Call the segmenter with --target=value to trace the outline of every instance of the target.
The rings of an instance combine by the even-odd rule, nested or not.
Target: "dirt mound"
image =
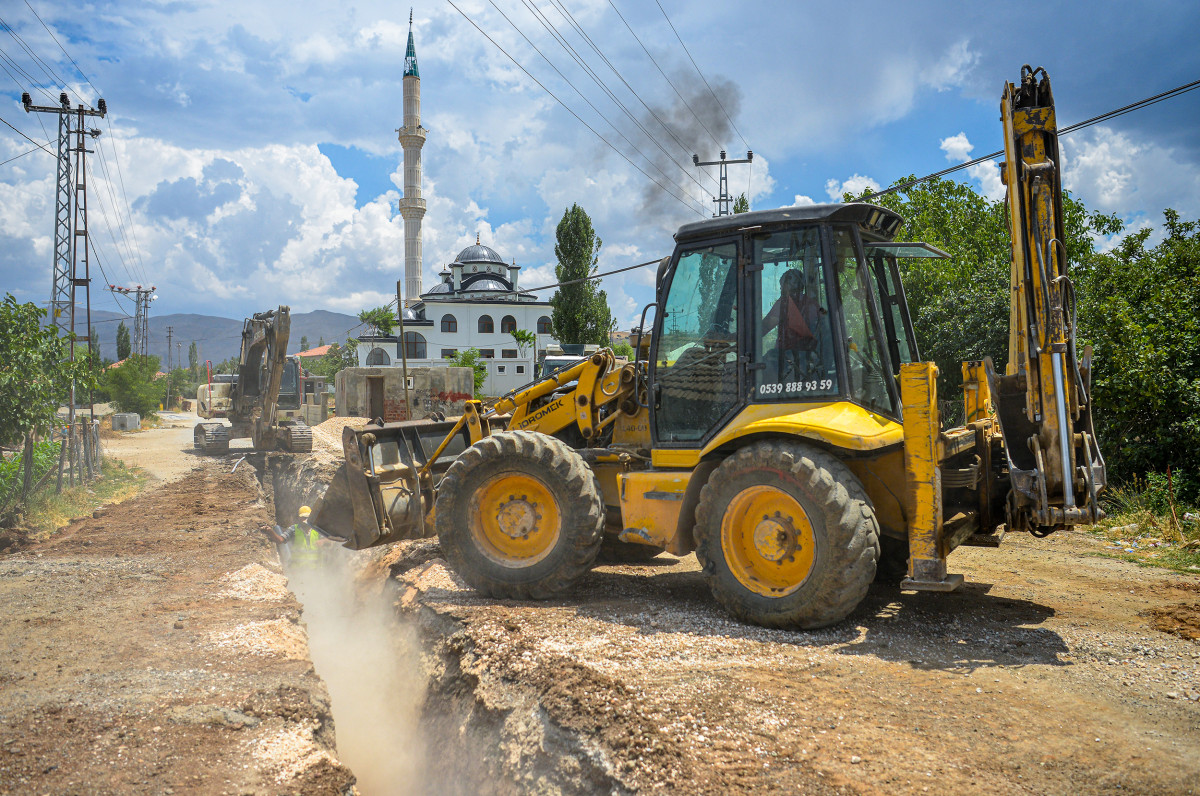
[[[1150,618],[1149,624],[1153,629],[1193,641],[1200,642],[1200,603],[1181,603],[1176,605],[1163,608],[1156,608],[1145,611],[1140,615]]]
[[[350,416],[344,417],[335,416],[313,427],[313,448],[312,455],[319,459],[326,460],[335,459],[340,461],[342,457],[342,434],[345,427],[361,428],[370,422],[368,418],[354,417]]]
[[[20,528],[8,528],[6,529],[0,529],[0,555],[17,552],[27,547],[31,544],[31,540],[27,531]]]

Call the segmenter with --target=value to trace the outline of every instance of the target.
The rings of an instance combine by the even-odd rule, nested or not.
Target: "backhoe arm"
[[[1094,522],[1100,517],[1096,493],[1105,486],[1104,462],[1095,443],[1090,404],[1090,348],[1079,362],[1075,346],[1075,301],[1067,265],[1062,206],[1061,169],[1055,112],[1049,79],[1044,70],[1024,66],[1020,85],[1006,84],[1001,105],[1006,159],[1001,172],[1007,191],[1012,250],[1009,355],[1005,375],[997,376],[988,364],[988,373],[1009,460],[1013,493],[1009,501],[1009,525],[1043,534],[1062,526]]]

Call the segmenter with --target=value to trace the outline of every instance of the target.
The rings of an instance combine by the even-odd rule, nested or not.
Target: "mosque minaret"
[[[412,28],[412,13],[410,9],[410,25],[403,78],[403,126],[398,131],[398,137],[404,152],[404,191],[399,203],[399,211],[404,220],[405,238],[404,301],[407,308],[419,302],[422,291],[422,258],[421,235],[422,220],[426,210],[426,204],[421,194],[422,178],[421,151],[426,138],[426,131],[420,124],[420,81]]]

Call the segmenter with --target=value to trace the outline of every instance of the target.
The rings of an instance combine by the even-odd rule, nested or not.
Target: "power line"
[[[28,141],[38,147],[43,149],[47,146],[49,142],[44,145],[31,138],[23,132],[1,117],[0,118],[0,123],[2,123],[20,135]]]
[[[62,45],[49,27],[33,7],[28,0],[24,0],[26,5],[46,30],[47,32],[68,58],[77,71],[99,96],[101,92],[92,82]]]
[[[10,158],[4,161],[0,162],[0,167],[34,152],[41,150],[53,155],[47,148],[43,145],[26,151]]]
[[[645,45],[613,2],[613,0],[609,0],[610,5],[659,72],[699,124],[718,147],[723,144],[715,136],[661,67]]]
[[[518,33],[584,101],[602,119],[639,155],[677,188],[687,195],[686,189],[674,182],[666,172],[649,158],[596,107],[520,29],[496,4],[493,0],[489,0],[491,4]],[[540,22],[555,39],[592,78],[595,83],[640,127],[638,122],[589,68],[549,23],[539,18]],[[651,137],[652,142],[656,144],[666,155],[670,157],[658,142]],[[526,8],[530,8],[529,0],[522,0]],[[532,10],[536,19],[538,13],[535,6]]]
[[[34,62],[49,79],[54,83],[62,86],[64,90],[70,90],[66,81],[61,78],[53,69],[50,65],[45,62],[3,18],[0,18],[0,27],[7,31],[23,50],[32,58]]]
[[[591,48],[642,105],[679,147],[686,152],[688,148],[657,113],[650,107],[604,54],[560,0],[551,0],[552,5],[564,19]],[[636,117],[634,117],[615,95],[583,61],[581,56],[571,47],[575,58],[588,72],[591,77],[613,100],[640,130],[682,171],[703,191],[705,187],[693,176],[688,168],[673,157]],[[565,43],[565,38],[555,28],[555,32]],[[539,14],[545,19],[545,13],[538,10]],[[521,0],[528,5],[528,0]]]
[[[702,73],[684,42],[659,1],[655,0],[663,15],[682,46],[689,59],[716,102],[729,122],[732,128],[738,135],[741,139],[744,145],[749,149],[749,144],[739,131],[732,119]]]
[[[523,72],[541,88],[590,131],[623,159],[664,191],[693,211],[703,215],[701,211],[688,205],[686,201],[675,194],[650,175],[616,147],[584,120],[544,85],[538,80],[490,36],[451,0],[446,0],[449,4]]]
[[[1091,118],[1063,128],[1058,131],[1059,136],[1092,126],[1106,120],[1112,119],[1189,92],[1200,86],[1199,79]],[[929,175],[888,188],[863,197],[857,201],[867,201],[892,193],[904,191],[920,183],[971,167],[994,159],[1004,154],[1003,149],[942,170]]]

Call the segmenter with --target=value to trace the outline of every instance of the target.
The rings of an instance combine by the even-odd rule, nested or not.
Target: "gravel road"
[[[176,480],[154,486],[141,496],[110,507],[98,517],[76,521],[46,542],[0,559],[0,739],[0,793],[346,793],[355,778],[336,758],[328,693],[311,665],[300,607],[287,588],[274,549],[257,529],[271,518],[249,466],[230,474],[226,463],[205,462],[178,478],[178,463],[165,462],[156,472]],[[144,432],[149,441],[171,432]]]
[[[922,793],[1194,793],[1200,781],[1200,643],[1152,629],[1148,612],[1200,607],[1200,580],[1096,556],[1100,544],[1084,534],[1062,533],[1043,540],[1011,534],[999,550],[967,549],[954,554],[952,570],[967,573],[968,584],[958,595],[918,594],[875,585],[864,604],[842,625],[816,632],[784,632],[739,625],[715,607],[693,557],[679,560],[663,555],[648,566],[602,566],[584,578],[574,599],[539,603],[483,600],[461,586],[438,558],[435,544],[419,543],[386,554],[409,591],[402,603],[433,641],[458,650],[455,666],[471,674],[433,683],[449,691],[471,681],[481,703],[497,705],[496,692],[525,693],[555,724],[590,738],[616,790],[703,793],[757,792]],[[532,756],[551,736],[508,729],[530,726],[511,717],[501,722],[496,743],[510,761]],[[521,773],[499,758],[481,772],[488,783]],[[492,785],[487,792],[521,792]]]

